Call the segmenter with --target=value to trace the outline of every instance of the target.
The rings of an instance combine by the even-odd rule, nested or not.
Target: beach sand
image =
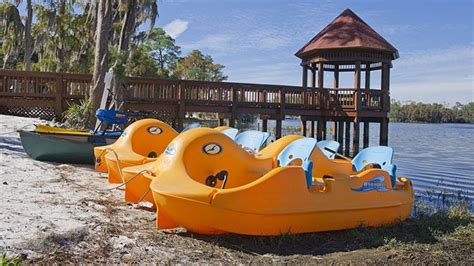
[[[469,261],[469,254],[472,244],[466,244],[473,233],[470,226],[468,233],[457,237],[455,229],[446,232],[446,239],[424,244],[415,244],[426,239],[424,234],[399,242],[388,241],[396,232],[400,235],[394,239],[406,239],[406,231],[418,232],[418,224],[414,223],[385,231],[373,229],[297,235],[284,235],[280,237],[259,237],[232,235],[205,236],[192,234],[183,229],[159,230],[155,228],[155,211],[145,204],[128,204],[123,199],[123,190],[105,190],[114,187],[107,183],[106,175],[94,171],[92,165],[71,165],[36,161],[28,157],[22,148],[17,129],[34,129],[33,124],[43,122],[38,119],[0,115],[0,257],[15,258],[31,263],[69,262],[74,263],[117,263],[121,262],[188,263],[319,263],[330,264],[351,263],[426,262]],[[454,219],[456,228],[462,228],[468,221],[459,222]],[[444,256],[445,247],[449,247],[450,256]]]
[[[114,187],[107,183],[105,174],[96,173],[91,165],[73,165],[34,161],[24,152],[16,129],[34,129],[33,124],[43,122],[37,119],[0,115],[0,210],[0,252],[10,256],[19,255],[28,260],[40,262],[55,261],[94,261],[98,262],[143,261],[174,261],[197,261],[200,253],[194,249],[183,250],[164,241],[157,241],[163,233],[155,230],[155,212],[145,204],[126,204],[123,199],[123,191],[118,190],[106,191],[98,191]],[[180,236],[170,234],[170,239]]]

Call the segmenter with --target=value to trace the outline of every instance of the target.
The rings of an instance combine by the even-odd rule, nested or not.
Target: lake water
[[[469,200],[473,209],[474,193],[474,124],[422,124],[400,123],[389,123],[389,144],[394,150],[394,162],[397,166],[397,176],[406,176],[412,180],[418,200],[428,201],[437,205],[445,205],[460,198]],[[299,132],[300,120],[285,120],[283,124],[284,134]],[[379,135],[379,125],[374,123],[370,129],[370,146],[378,145]],[[269,124],[269,130],[274,130],[274,124]],[[333,134],[328,134],[329,139]]]

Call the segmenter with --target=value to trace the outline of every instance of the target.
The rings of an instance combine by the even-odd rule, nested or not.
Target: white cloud
[[[207,49],[214,53],[212,55],[217,55],[231,52],[233,53],[242,52],[250,50],[272,50],[283,47],[290,44],[291,40],[284,36],[275,36],[272,32],[264,31],[259,31],[246,34],[241,32],[241,33],[233,32],[235,33],[210,34],[199,40],[192,42],[182,44],[181,47],[185,49]]]
[[[432,49],[401,53],[401,59],[394,61],[394,67],[392,71],[392,82],[391,91],[392,97],[401,100],[412,100],[428,102],[437,102],[454,103],[458,101],[463,103],[474,101],[474,80],[472,79],[474,71],[474,46],[458,46],[441,49]]]
[[[188,29],[188,26],[189,22],[184,20],[178,19],[176,19],[164,26],[163,28],[168,35],[175,39],[177,38],[184,32]]]

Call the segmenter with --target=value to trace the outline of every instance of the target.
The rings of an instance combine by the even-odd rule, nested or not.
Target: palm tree
[[[26,2],[27,16],[25,22],[25,29],[24,38],[25,42],[24,59],[24,70],[29,71],[31,70],[31,59],[33,51],[32,28],[33,10],[31,0],[27,0]]]
[[[95,46],[94,69],[92,84],[90,91],[90,99],[92,106],[92,113],[99,108],[104,88],[104,79],[107,71],[108,63],[108,46],[110,34],[110,30],[112,25],[112,0],[100,0],[97,13],[96,36]],[[91,114],[89,124],[92,126],[94,122],[93,116],[95,115]]]
[[[117,100],[122,101],[124,97],[122,87],[119,85],[123,82],[124,72],[124,64],[128,60],[130,52],[130,43],[133,35],[138,27],[147,20],[150,20],[150,25],[148,31],[148,36],[153,30],[156,19],[158,16],[158,6],[156,0],[146,0],[138,2],[137,0],[124,0],[119,3],[119,10],[123,11],[122,26],[120,33],[118,45],[118,57],[114,65],[114,75],[113,90]],[[115,106],[120,106],[117,102]]]
[[[0,13],[3,29],[3,42],[2,47],[4,55],[3,60],[3,69],[7,68],[8,64],[12,58],[14,59],[20,53],[22,44],[22,39],[17,37],[22,35],[24,30],[24,25],[23,25],[18,7],[21,1],[17,1],[13,4],[6,1],[0,5]],[[13,66],[14,68],[17,62],[13,62]]]

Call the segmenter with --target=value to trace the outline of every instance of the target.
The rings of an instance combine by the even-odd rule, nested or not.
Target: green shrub
[[[20,265],[21,259],[19,256],[15,256],[11,258],[7,258],[5,254],[2,254],[0,257],[0,266],[13,266]]]
[[[68,109],[63,113],[63,121],[65,126],[69,128],[80,129],[88,129],[88,120],[92,110],[92,107],[90,99],[86,100],[82,100],[79,104],[74,104],[70,105]]]

